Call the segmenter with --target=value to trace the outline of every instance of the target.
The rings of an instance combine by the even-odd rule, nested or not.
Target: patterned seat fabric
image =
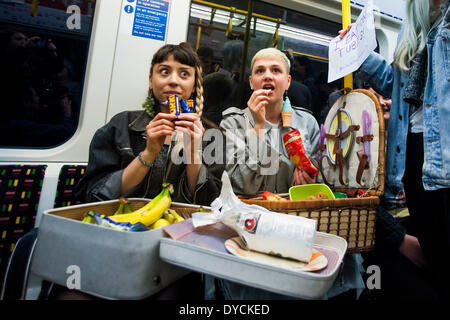
[[[0,287],[3,282],[4,275],[12,252],[18,240],[34,227],[45,172],[47,165],[0,165]]]
[[[76,185],[81,178],[85,174],[86,165],[64,165],[60,170],[57,189],[54,206],[55,208],[67,206],[74,205],[82,203],[76,199],[74,194]]]

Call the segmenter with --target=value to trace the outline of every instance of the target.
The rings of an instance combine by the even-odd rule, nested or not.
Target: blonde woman
[[[307,156],[311,156],[318,146],[319,140],[319,128],[317,122],[309,111],[303,108],[293,106],[292,118],[290,127],[283,127],[281,119],[281,112],[291,80],[289,73],[290,67],[290,61],[284,53],[274,48],[265,48],[256,53],[251,62],[251,74],[249,78],[250,86],[253,92],[247,103],[247,107],[243,110],[236,108],[229,108],[224,112],[221,127],[225,129],[227,140],[227,161],[226,170],[233,185],[234,191],[239,194],[251,195],[266,191],[281,193],[288,192],[289,187],[295,184],[314,183],[316,178],[309,176],[306,172],[296,169],[294,164],[288,158],[282,139],[282,135],[294,129],[300,129]]]
[[[160,192],[163,180],[172,183],[174,187],[173,200],[190,203],[210,204],[220,192],[220,178],[213,176],[202,162],[200,154],[195,147],[201,139],[205,130],[200,119],[203,107],[203,95],[201,63],[197,55],[186,42],[179,45],[165,45],[156,52],[152,60],[149,79],[149,96],[143,105],[144,111],[125,111],[114,116],[109,123],[97,131],[91,143],[87,170],[85,175],[78,186],[78,196],[88,202],[134,196],[152,198]],[[169,106],[160,103],[166,102],[170,95],[176,95],[181,99],[193,99],[196,103],[196,113],[183,113],[178,116],[169,113]],[[176,143],[172,138],[176,132],[184,133],[185,140],[182,150],[184,161],[169,163],[178,156],[179,149],[174,147]]]

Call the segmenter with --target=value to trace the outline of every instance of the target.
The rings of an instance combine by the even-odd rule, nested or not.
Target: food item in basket
[[[327,195],[323,192],[319,192],[313,196],[309,196],[304,200],[321,200],[328,199]]]
[[[92,223],[92,216],[91,216],[87,214],[82,220],[83,223],[88,223],[88,224]]]
[[[174,216],[175,220],[174,223],[180,222],[185,220],[184,219],[184,218],[178,214],[175,210],[171,209],[169,209],[170,213]]]
[[[320,200],[327,199],[328,199],[328,198],[324,192],[318,192],[315,196],[316,198]]]
[[[171,224],[171,222],[170,222],[164,218],[160,218],[162,219],[159,219],[154,223],[150,226],[150,229],[157,229]]]
[[[111,219],[108,217],[99,213],[92,211],[88,211],[88,215],[95,219],[96,224],[102,226],[122,231],[130,231],[134,232],[143,231],[149,230],[149,228],[143,224],[139,222],[134,224],[132,224],[128,222],[116,222]]]
[[[143,207],[137,210],[130,213],[109,217],[113,220],[117,222],[129,222],[133,224],[140,222],[147,226],[151,225],[158,220],[163,216],[165,210],[169,208],[171,204],[171,196],[170,196],[173,192],[173,186],[168,183],[163,183],[163,189],[160,194],[156,197],[150,202]]]
[[[276,201],[289,201],[285,198],[283,198],[273,193],[266,191],[264,191],[262,195],[263,199],[263,200]]]
[[[115,213],[112,215],[118,215],[127,213],[131,213],[132,211],[129,202],[126,198],[120,198],[119,201],[119,206]]]
[[[370,194],[367,194],[369,193],[361,189],[358,189],[357,192],[357,197],[370,197]]]
[[[313,166],[308,158],[305,153],[305,149],[302,140],[300,132],[297,128],[283,135],[283,140],[289,159],[298,167],[296,168],[302,169],[307,172],[310,176],[314,177],[318,174],[318,170]]]
[[[175,210],[171,209],[167,209],[164,213],[164,218],[172,224],[172,223],[176,223],[182,221],[184,221],[184,218],[179,215]]]
[[[163,217],[163,219],[167,220],[171,225],[175,220],[175,218],[169,211],[169,209],[168,209],[164,212]]]

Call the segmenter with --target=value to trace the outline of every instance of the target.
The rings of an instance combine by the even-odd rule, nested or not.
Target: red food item
[[[263,200],[278,201],[288,201],[288,200],[277,195],[273,193],[266,191],[264,191],[262,195],[263,199]]]
[[[369,194],[365,194],[366,192],[364,190],[360,189],[358,189],[357,192],[358,197],[370,197],[370,196]]]
[[[302,169],[307,172],[310,176],[314,177],[318,174],[318,170],[313,166],[308,158],[305,153],[305,149],[302,140],[300,132],[297,128],[294,130],[289,132],[283,135],[283,140],[289,159],[295,164],[297,168]]]

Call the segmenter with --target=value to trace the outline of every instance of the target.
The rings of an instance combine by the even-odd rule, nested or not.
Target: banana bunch
[[[134,224],[139,222],[149,227],[158,220],[163,217],[164,211],[170,208],[171,202],[171,195],[173,192],[173,188],[172,184],[167,183],[163,183],[163,189],[160,194],[151,201],[144,206],[139,209],[132,212],[116,215],[110,216],[110,219],[117,222],[128,222]]]
[[[163,217],[159,219],[154,223],[150,226],[150,229],[155,229],[163,227],[170,224],[180,222],[184,220],[184,218],[179,215],[175,210],[171,209],[164,210]]]
[[[119,206],[115,213],[112,215],[118,215],[131,213],[132,211],[128,199],[124,198],[120,198],[119,201]]]

